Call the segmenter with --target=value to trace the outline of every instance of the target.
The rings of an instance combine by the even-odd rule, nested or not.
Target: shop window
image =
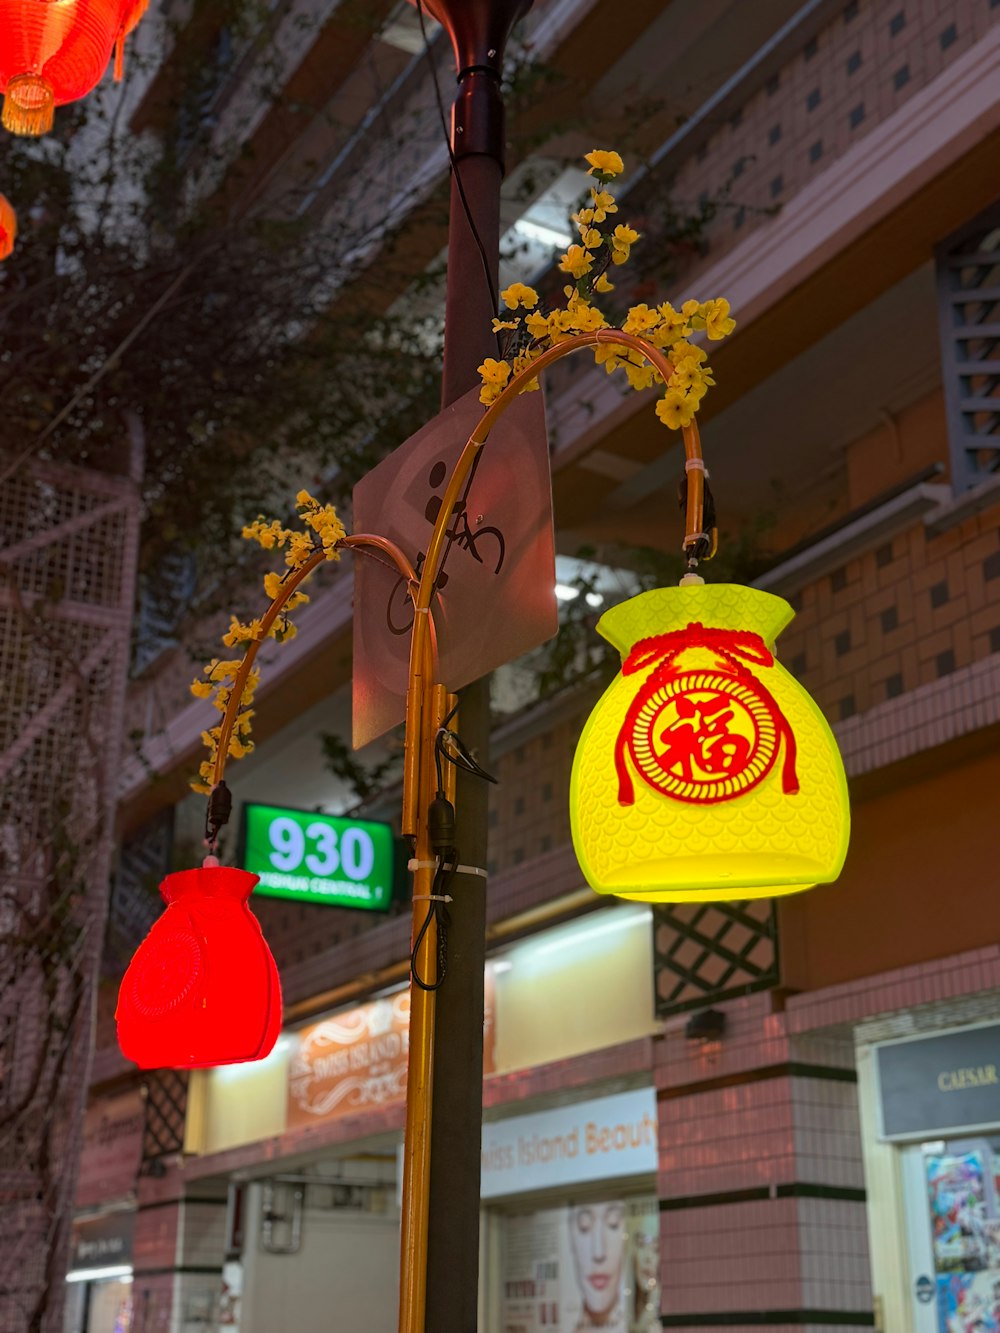
[[[780,85],[780,74],[774,74],[766,81],[765,90],[768,96],[773,96],[778,92]]]
[[[775,124],[770,130],[768,136],[768,142],[770,146],[774,146],[780,141],[782,134],[782,129],[780,124]]]
[[[784,186],[783,176],[780,174],[770,182],[770,193],[772,198],[777,198],[782,193]]]
[[[808,154],[809,162],[813,164],[817,162],[821,157],[823,153],[823,147],[822,140],[818,140],[810,146]]]
[[[900,90],[910,81],[910,70],[908,64],[905,64],[896,70],[893,76],[893,84],[895,92]]]
[[[942,580],[932,586],[929,591],[930,603],[932,608],[939,608],[945,605],[949,599],[949,589],[947,581]]]
[[[905,11],[898,11],[891,19],[889,25],[889,33],[892,38],[896,36],[904,29],[906,22]]]
[[[807,667],[807,656],[805,652],[800,652],[793,657],[789,664],[790,673],[800,679],[805,672]]]
[[[865,108],[864,103],[859,103],[849,112],[849,127],[852,129],[857,128],[863,121],[865,117]]]
[[[983,561],[983,574],[984,580],[989,581],[1000,577],[1000,551],[993,553]]]
[[[862,64],[862,57],[860,51],[856,51],[851,54],[846,63],[846,71],[849,76],[855,74]]]
[[[911,1263],[916,1280],[931,1299],[916,1305],[916,1333],[941,1329],[953,1333],[985,1333],[996,1325],[1000,1307],[1000,1135],[988,1135],[927,1142],[904,1150],[903,1175],[909,1224]]]
[[[997,626],[990,630],[989,639],[990,649],[991,653],[1000,653],[1000,626]]]
[[[843,12],[843,16],[845,24],[850,22],[857,17],[859,10],[859,0],[850,0]]]
[[[803,50],[803,56],[806,61],[812,60],[818,52],[818,38],[812,37],[806,44]]]
[[[875,554],[875,562],[877,568],[884,568],[892,562],[893,558],[893,548],[891,543],[885,543],[876,549]]]
[[[887,699],[892,699],[900,696],[903,692],[904,685],[901,673],[894,673],[887,678],[885,682],[885,690]]]
[[[939,41],[940,47],[942,51],[946,50],[957,40],[958,34],[956,25],[952,23],[940,34]]]
[[[846,655],[851,649],[851,635],[849,630],[843,630],[834,637],[834,648],[837,655],[840,656]]]
[[[813,111],[820,105],[821,99],[821,93],[819,88],[815,88],[807,95],[806,102],[806,109],[809,113]]]
[[[956,660],[954,650],[948,649],[936,655],[935,662],[936,673],[938,677],[943,677],[954,672],[956,668]]]
[[[880,618],[880,624],[883,633],[889,633],[893,631],[897,628],[899,623],[898,616],[898,608],[895,606],[890,606],[881,613]]]
[[[842,567],[833,572],[830,579],[831,585],[831,591],[836,594],[843,591],[847,585],[847,573],[846,568]]]
[[[843,721],[855,715],[856,711],[856,702],[852,693],[841,698],[838,704],[838,712],[839,720]]]

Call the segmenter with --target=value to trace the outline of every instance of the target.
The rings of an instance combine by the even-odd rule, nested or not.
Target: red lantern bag
[[[116,79],[121,77],[124,39],[144,13],[149,0],[0,0],[0,89],[4,94],[2,125],[13,134],[32,136],[42,135],[52,128],[54,108],[86,96],[100,82],[114,49]]]
[[[6,198],[0,194],[0,261],[4,260],[12,253],[17,233],[17,224],[15,211]]]
[[[167,907],[136,952],[121,983],[116,1014],[119,1044],[125,1056],[142,1068],[213,1066],[261,1059],[271,1052],[281,1027],[280,981],[275,963],[247,900],[259,877],[241,869],[206,863],[203,867],[169,875],[160,886]]]

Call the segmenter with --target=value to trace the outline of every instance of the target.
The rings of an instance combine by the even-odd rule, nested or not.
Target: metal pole
[[[477,1333],[486,879],[463,874],[452,881],[447,974],[435,1012],[427,1273],[426,1326],[435,1333]],[[498,275],[500,192],[504,162],[504,128],[500,76],[504,48],[513,24],[530,8],[531,0],[425,0],[426,7],[449,31],[455,50],[459,89],[453,112],[452,143],[457,171],[451,186],[442,406],[446,406],[479,383],[477,368],[485,357],[498,355],[491,324]],[[485,869],[487,849],[487,791],[485,782],[460,772],[457,784],[457,842],[462,864]],[[458,723],[463,740],[482,764],[489,760],[489,681],[484,679],[461,691]],[[465,213],[468,208],[479,243]]]

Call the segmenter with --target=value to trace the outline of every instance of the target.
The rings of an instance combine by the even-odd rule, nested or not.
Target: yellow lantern
[[[594,891],[647,902],[743,899],[784,895],[837,879],[845,858],[849,834],[849,809],[844,768],[833,734],[813,699],[773,657],[774,640],[795,615],[786,601],[769,593],[736,585],[709,586],[690,576],[682,586],[646,592],[606,612],[596,628],[622,654],[623,667],[589,717],[577,748],[570,782],[572,839],[583,872]]]

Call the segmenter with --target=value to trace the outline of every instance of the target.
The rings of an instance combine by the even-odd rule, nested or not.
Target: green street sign
[[[250,803],[243,807],[243,868],[259,876],[256,895],[370,910],[387,910],[392,897],[395,855],[392,828],[386,824]]]

